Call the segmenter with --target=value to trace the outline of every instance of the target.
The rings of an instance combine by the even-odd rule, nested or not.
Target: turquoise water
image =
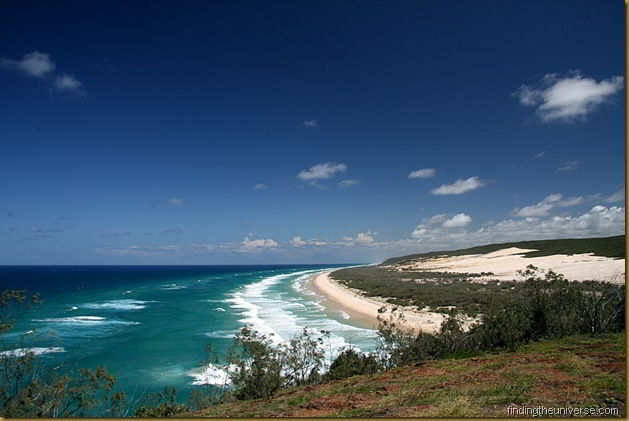
[[[119,386],[128,394],[161,391],[165,385],[175,387],[182,397],[205,384],[220,384],[225,377],[224,364],[204,365],[206,344],[212,343],[220,355],[231,344],[231,337],[245,324],[272,337],[277,344],[300,332],[305,327],[313,331],[330,330],[331,335],[325,346],[330,355],[349,344],[363,350],[371,350],[375,345],[375,331],[356,326],[342,311],[322,305],[322,298],[310,288],[311,277],[333,266],[152,267],[0,267],[0,287],[26,289],[40,292],[45,302],[37,308],[18,314],[15,329],[3,338],[3,349],[31,348],[47,362],[56,364],[63,361],[74,367],[104,366],[117,377]]]

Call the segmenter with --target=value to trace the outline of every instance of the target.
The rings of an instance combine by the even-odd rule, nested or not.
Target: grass
[[[242,417],[268,417],[283,416],[368,417],[375,416],[398,417],[413,416],[450,417],[484,417],[493,416],[506,417],[508,405],[581,406],[610,407],[617,408],[620,416],[624,415],[625,374],[624,333],[596,336],[575,336],[529,344],[521,347],[517,352],[496,354],[486,353],[467,358],[440,360],[427,362],[419,366],[400,367],[383,373],[355,377],[321,385],[287,389],[268,400],[240,401],[208,408],[185,416]]]

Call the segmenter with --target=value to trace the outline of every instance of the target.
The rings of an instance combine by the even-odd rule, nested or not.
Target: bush
[[[385,369],[410,364],[419,361],[438,358],[441,353],[438,341],[436,336],[422,332],[415,334],[405,331],[400,326],[404,325],[405,320],[402,313],[397,311],[397,308],[393,309],[387,320],[383,316],[386,310],[384,307],[379,310],[380,314],[378,317],[379,323],[378,331],[379,343],[377,353],[378,353],[381,366]]]
[[[135,417],[168,417],[182,414],[190,410],[189,408],[176,402],[176,390],[173,388],[165,387],[163,392],[148,396],[135,413]]]
[[[331,364],[327,373],[323,376],[323,380],[327,382],[328,381],[339,380],[357,375],[372,374],[380,371],[380,365],[377,357],[372,354],[364,354],[359,352],[352,348],[349,348],[342,351]]]
[[[277,349],[273,348],[271,340],[265,335],[259,333],[249,327],[245,327],[233,338],[233,343],[229,351],[228,360],[233,368],[228,372],[233,388],[234,397],[241,400],[250,399],[266,398],[271,396],[283,385],[282,366],[282,360]]]
[[[442,323],[439,333],[433,334],[412,334],[404,331],[400,328],[404,322],[403,316],[395,310],[385,320],[383,307],[379,318],[380,358],[384,367],[389,368],[442,357],[446,355],[470,355],[478,351],[502,349],[514,351],[522,344],[543,339],[557,338],[578,333],[591,334],[620,331],[624,329],[624,286],[603,282],[571,282],[551,270],[546,272],[530,265],[519,274],[526,279],[519,292],[514,292],[510,300],[490,307],[482,316],[479,324],[472,326],[466,333],[453,315]]]
[[[282,360],[283,374],[283,387],[296,386],[315,383],[319,382],[321,377],[320,372],[323,366],[324,358],[324,352],[322,348],[323,342],[323,337],[312,338],[305,327],[301,334],[293,337],[286,343],[281,345],[279,349],[279,354]],[[324,337],[329,336],[329,332],[321,331]]]

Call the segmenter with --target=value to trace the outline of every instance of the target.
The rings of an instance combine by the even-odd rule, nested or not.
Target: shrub
[[[283,387],[316,383],[321,379],[320,372],[324,364],[323,337],[313,338],[305,327],[300,335],[293,336],[287,343],[280,345],[279,354],[282,360],[283,374]],[[320,331],[324,337],[329,336],[329,332],[325,331]]]
[[[136,410],[135,415],[137,417],[168,417],[178,415],[189,411],[189,408],[176,402],[176,390],[173,388],[165,387],[163,392],[153,394],[146,398],[143,404]]]
[[[343,379],[357,375],[370,374],[378,372],[381,368],[377,356],[372,354],[364,354],[357,351],[353,348],[349,348],[342,351],[331,364],[329,370],[323,377],[324,381],[330,381]]]
[[[254,399],[271,397],[283,384],[282,369],[282,360],[277,349],[272,346],[272,342],[266,335],[260,334],[249,327],[244,327],[234,338],[229,351],[228,360],[233,368],[229,373],[234,395],[238,399]]]

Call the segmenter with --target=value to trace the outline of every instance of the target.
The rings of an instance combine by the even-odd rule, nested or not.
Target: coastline
[[[378,309],[384,306],[388,309],[387,314],[392,309],[396,307],[401,308],[397,306],[387,303],[384,299],[380,298],[365,297],[354,291],[343,286],[329,276],[332,271],[328,271],[316,275],[312,280],[312,285],[315,291],[326,298],[331,303],[350,315],[351,319],[360,323],[365,324],[376,330],[379,323],[377,318],[379,314]],[[401,327],[405,330],[415,332],[423,331],[429,333],[434,333],[438,331],[442,322],[445,318],[445,314],[425,311],[415,311],[407,309],[401,309],[405,319]]]

